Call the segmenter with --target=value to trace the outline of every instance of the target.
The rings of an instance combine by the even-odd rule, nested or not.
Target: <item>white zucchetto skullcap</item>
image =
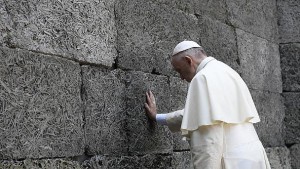
[[[177,45],[174,49],[172,55],[173,56],[181,52],[191,48],[197,48],[202,47],[195,42],[193,41],[183,41],[178,44]]]

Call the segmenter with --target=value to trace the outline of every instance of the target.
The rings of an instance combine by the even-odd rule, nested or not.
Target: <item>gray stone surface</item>
[[[170,108],[168,112],[174,111],[178,110],[183,109],[185,104],[188,87],[188,86],[187,82],[180,79],[181,78],[174,77],[170,77],[170,92],[171,90],[170,97],[171,103]],[[175,132],[177,133],[172,133],[173,137],[174,146],[173,147],[174,150],[188,150],[189,148],[188,142],[182,140],[182,137],[180,132]]]
[[[292,169],[299,169],[300,167],[300,160],[299,162],[300,156],[300,144],[297,144],[293,145],[291,148],[290,146],[290,151],[291,163]]]
[[[199,15],[201,16],[206,15],[214,19],[216,19],[222,21],[223,23],[227,23],[228,21],[228,13],[227,4],[226,0],[194,0],[194,4],[193,4],[195,12],[195,14]]]
[[[165,169],[170,168],[172,160],[172,157],[168,155],[154,155],[148,154],[150,155],[138,156],[128,156],[116,157],[96,156],[92,157],[91,159],[84,162],[82,166],[85,168],[90,169],[97,169],[101,168],[102,169],[111,169],[109,168],[120,169],[146,168],[153,169]]]
[[[73,161],[69,159],[44,159],[38,160],[26,159],[22,161],[0,161],[0,168],[3,169],[82,169],[81,164],[80,166],[79,162]]]
[[[189,151],[184,151],[182,152],[175,152],[173,153],[172,168],[181,169],[188,169],[192,166],[190,164],[191,156],[191,155]]]
[[[285,115],[284,112],[283,100],[280,94],[278,93],[274,93],[254,90],[250,90],[254,101],[261,120],[261,122],[255,124],[256,130],[264,146],[271,147],[276,146],[280,146],[284,145],[284,129],[283,120]]]
[[[295,0],[237,0],[119,0],[90,0],[42,1],[0,0],[0,160],[0,168],[139,168],[172,169],[189,168],[190,162],[189,144],[182,140],[180,133],[171,133],[168,128],[152,122],[145,116],[144,104],[146,90],[151,89],[156,96],[159,114],[183,108],[186,99],[187,83],[180,80],[170,64],[169,56],[177,43],[185,39],[199,42],[210,55],[224,62],[240,73],[250,88],[262,121],[255,126],[264,145],[272,148],[266,148],[272,168],[291,169],[289,155],[294,166],[298,167],[300,137],[299,130],[300,126],[299,107],[300,93],[299,68],[299,2]],[[276,1],[278,5],[281,61],[279,55]],[[283,85],[284,91],[286,117],[281,94]],[[285,145],[290,146],[291,153],[286,147],[276,147]],[[282,84],[280,65],[282,68],[283,84]],[[75,158],[66,159],[71,156]]]
[[[186,13],[191,14],[195,14],[195,9],[196,11],[195,4],[195,0],[164,0],[149,0],[152,2],[158,5],[162,6],[162,5],[166,6],[171,9],[174,10],[179,10]]]
[[[18,47],[53,54],[86,62],[101,64],[107,66],[112,66],[116,57],[117,53],[115,48],[116,34],[114,11],[114,0],[106,0],[74,1],[70,0],[64,1],[42,1],[32,0],[28,1],[14,0],[0,0],[1,5],[0,10],[1,15],[0,20],[0,46]]]
[[[178,110],[183,109],[185,105],[188,88],[188,84],[186,81],[179,79],[181,78],[174,77],[170,77],[170,105],[171,103],[169,112],[170,111],[174,111]]]
[[[80,96],[80,87],[81,83],[80,72],[80,67],[77,63],[56,57],[15,49],[4,48],[0,48],[0,131],[0,159],[6,159],[33,158],[71,156],[82,154],[84,145],[82,110],[82,104]]]
[[[13,25],[12,24],[11,20],[8,19],[9,17],[7,12],[5,8],[4,1],[2,0],[0,0],[0,46],[1,44],[1,47],[4,42],[5,40],[6,42],[8,37],[9,38],[8,33],[8,29],[7,27],[11,28],[10,27],[9,25]]]
[[[280,47],[281,67],[282,71],[283,91],[295,91],[299,92],[300,90],[300,43],[294,43],[290,44],[281,44]]]
[[[300,1],[298,0],[277,0],[278,14],[278,26],[280,38],[280,43],[296,42],[300,42]]]
[[[112,168],[115,169],[119,169],[142,168],[143,163],[142,165],[139,161],[139,158],[136,156],[128,156],[116,157],[112,157],[97,155],[99,156],[94,156],[90,159],[83,162],[82,166],[86,169],[108,169]]]
[[[141,156],[125,156],[117,157],[99,156],[95,156],[90,159],[83,162],[82,167],[88,169],[108,169],[112,168],[115,169],[142,169],[146,168],[151,169],[180,169],[187,168],[189,167],[190,157],[189,152],[174,152],[176,153],[168,154],[149,154]]]
[[[239,72],[239,61],[237,45],[236,38],[236,34],[234,28],[227,25],[217,20],[211,19],[208,17],[199,17],[199,37],[200,35],[201,46],[203,46],[205,51],[206,51],[207,55],[212,56],[219,60],[224,62]]]
[[[127,149],[126,134],[125,125],[126,115],[125,108],[126,110],[125,95],[125,84],[122,80],[126,73],[120,70],[116,70],[110,71],[106,69],[102,69],[94,67],[87,66],[83,66],[82,71],[84,94],[83,98],[85,105],[85,131],[86,143],[88,154],[92,155],[101,154],[109,154],[120,155],[126,153]]]
[[[185,14],[184,12],[170,9],[168,6],[156,4],[151,1],[123,0],[116,3],[116,14],[118,35],[117,46],[119,52],[118,66],[122,68],[147,72],[156,72],[167,75],[175,74],[171,67],[169,59],[173,49],[177,43],[185,39],[198,41],[197,22],[197,18],[193,15]]]
[[[174,151],[189,151],[190,149],[188,141],[184,140],[183,139],[183,138],[180,132],[175,132],[177,133],[172,133],[173,141],[173,147]]]
[[[270,163],[272,169],[292,169],[290,164],[290,160],[289,155],[290,154],[288,148],[284,147],[270,147],[272,148],[267,148],[265,149]]]
[[[241,75],[247,84],[249,88],[254,89],[261,90],[265,90],[278,93],[282,92],[282,84],[280,64],[280,59],[278,45],[273,43],[271,43],[266,40],[244,31],[239,29],[237,29],[238,48],[241,66]]]
[[[168,112],[170,105],[170,91],[167,77],[144,73],[142,72],[132,72],[134,71],[127,73],[126,82],[127,80],[126,97],[126,101],[127,107],[126,111],[128,115],[127,120],[127,125],[129,144],[129,152],[135,154],[141,154],[157,152],[164,153],[172,151],[173,143],[172,136],[168,128],[157,124],[153,122],[145,116],[144,104],[146,100],[145,95],[146,90],[152,90],[156,98],[156,103],[158,107],[158,112]]]
[[[246,31],[254,34],[258,36],[276,43],[278,40],[278,34],[277,17],[276,0],[257,0],[253,1],[243,0],[225,0],[228,7],[229,17],[230,22],[233,26]]]
[[[286,144],[289,144],[300,143],[300,101],[299,103],[300,97],[300,93],[283,93],[285,108],[285,116],[284,123],[286,127],[286,135],[285,140]]]
[[[224,23],[226,23],[228,19],[228,15],[226,3],[226,0],[152,0],[153,2],[157,2],[157,3],[166,5],[170,8],[174,10],[174,9],[178,9],[186,13],[192,14],[197,16],[201,16],[205,15],[210,17],[221,21]]]

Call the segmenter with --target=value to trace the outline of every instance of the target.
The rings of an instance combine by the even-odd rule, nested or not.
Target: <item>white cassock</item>
[[[191,82],[189,86],[185,108],[181,110],[166,114],[166,123],[172,132],[181,131],[183,136],[189,140],[191,152],[191,161],[193,168],[206,169],[270,169],[270,165],[264,149],[258,137],[253,124],[260,121],[257,111],[247,86],[238,73],[225,64],[211,57],[206,57],[197,68],[197,73]]]

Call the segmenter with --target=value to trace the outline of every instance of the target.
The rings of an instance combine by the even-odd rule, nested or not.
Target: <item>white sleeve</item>
[[[173,132],[180,132],[181,130],[181,125],[183,117],[184,109],[180,110],[179,110],[166,114],[166,122],[169,129]]]
[[[170,113],[162,114],[157,114],[156,117],[156,122],[161,125],[167,125],[169,129],[173,132],[179,132],[181,128],[181,124],[183,116],[184,109],[180,110],[178,110]]]
[[[157,114],[156,117],[156,122],[161,125],[167,125],[167,123],[166,118],[167,114]]]

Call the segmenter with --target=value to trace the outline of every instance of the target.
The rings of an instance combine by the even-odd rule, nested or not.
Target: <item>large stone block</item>
[[[239,61],[237,45],[236,38],[236,34],[234,28],[227,25],[217,20],[211,19],[208,17],[203,17],[199,18],[199,33],[201,46],[203,46],[206,53],[210,56],[212,56],[219,60],[224,62],[230,66],[234,69],[239,72]]]
[[[280,43],[296,42],[300,42],[300,1],[298,0],[277,0],[278,16],[278,26],[280,38]]]
[[[186,169],[191,168],[191,153],[188,151],[184,151],[182,152],[175,152],[173,153],[173,157],[172,164],[173,168],[180,169]]]
[[[127,120],[127,125],[129,145],[129,152],[136,154],[142,154],[156,152],[162,153],[171,152],[173,143],[171,134],[168,128],[154,123],[146,117],[145,113],[144,104],[146,100],[145,94],[147,90],[152,90],[156,98],[156,103],[158,107],[158,112],[168,112],[170,105],[170,91],[167,77],[139,72],[128,72],[126,79],[127,83],[126,94],[126,98],[127,108],[126,110],[128,115]]]
[[[5,40],[6,42],[8,37],[9,39],[7,27],[9,27],[9,25],[12,25],[12,21],[9,18],[9,16],[5,8],[5,5],[3,0],[0,0],[0,45],[1,47]]]
[[[277,18],[276,11],[277,13],[276,0],[257,0],[253,1],[243,0],[226,0],[228,8],[229,16],[229,20],[232,25],[236,27],[256,35],[263,38],[271,41],[277,43],[278,39],[278,33]]]
[[[185,105],[188,88],[188,84],[186,81],[179,79],[181,78],[174,77],[170,77],[170,105],[171,103],[170,108],[172,108],[168,111],[174,111],[178,110],[183,109]]]
[[[184,140],[183,139],[183,138],[180,132],[175,132],[177,133],[172,133],[173,141],[173,150],[176,151],[189,151],[190,149],[190,147],[188,141]]]
[[[291,148],[290,146],[290,151],[291,163],[292,169],[299,169],[300,167],[300,160],[299,162],[300,156],[300,144],[297,144],[293,145]]]
[[[126,0],[121,0],[116,5],[116,12],[118,36],[117,47],[119,52],[118,65],[123,68],[142,71],[168,75],[176,73],[171,69],[170,56],[176,44],[185,39],[198,41],[197,22],[197,18],[193,15],[186,14],[181,11],[171,9],[167,6],[154,3],[150,1]]]
[[[261,122],[255,124],[256,130],[258,134],[260,139],[264,145],[265,146],[280,146],[284,145],[284,137],[283,139],[284,133],[283,121],[285,114],[284,116],[283,100],[280,94],[278,93],[267,92],[263,91],[251,90],[251,93],[254,101],[261,120]]]
[[[90,159],[83,162],[82,167],[86,169],[112,169],[110,168],[117,169],[145,169],[143,168],[152,169],[178,169],[189,168],[190,164],[190,153],[188,152],[174,152],[176,153],[168,154],[149,154],[141,156],[123,156],[119,157],[99,156],[95,156]]]
[[[22,161],[0,161],[0,168],[3,169],[71,169],[69,168],[76,169],[82,169],[81,165],[78,162],[70,160],[71,159],[44,159],[38,160],[26,159]]]
[[[282,92],[282,85],[280,63],[279,48],[277,44],[271,43],[266,40],[244,31],[239,29],[237,29],[238,48],[241,66],[241,75],[247,84],[249,88],[254,89],[261,90],[265,90],[273,92]]]
[[[285,140],[286,144],[289,144],[300,143],[300,101],[299,103],[300,97],[300,93],[283,93],[285,108],[285,116],[284,123],[286,127],[285,129],[286,131],[286,135]]]
[[[153,2],[157,2],[161,4],[167,5],[170,8],[174,10],[174,9],[178,9],[184,12],[189,14],[193,14],[197,16],[201,16],[205,15],[210,17],[221,21],[224,23],[226,23],[228,19],[228,15],[226,3],[226,0],[152,0]]]
[[[282,71],[283,91],[300,91],[300,69],[299,65],[300,61],[300,43],[293,43],[291,44],[281,44],[280,47],[281,67]]]
[[[227,23],[228,21],[228,13],[227,4],[226,0],[194,0],[194,4],[193,4],[195,12],[194,13],[199,16],[206,15],[214,19],[216,19],[223,22],[223,23]]]
[[[288,148],[284,147],[270,147],[272,148],[267,148],[265,149],[270,163],[272,169],[292,169],[290,164],[290,160],[289,155],[290,154]]]
[[[80,66],[74,62],[56,57],[33,53],[28,51],[15,49],[0,48],[0,139],[0,159],[4,159],[35,158],[73,156],[84,153],[84,136],[82,127],[83,123],[82,115],[82,103],[80,95],[81,78],[80,73]]]
[[[126,134],[125,125],[126,114],[125,110],[126,108],[125,97],[125,84],[122,80],[126,73],[119,70],[110,71],[106,69],[102,69],[94,67],[87,66],[83,66],[82,69],[84,95],[83,99],[85,104],[85,127],[86,143],[88,154],[92,155],[101,154],[112,154],[116,155],[125,154],[127,150]]]
[[[14,0],[7,1],[0,0],[1,8],[0,10],[4,15],[0,17],[0,27],[1,31],[0,38],[1,46],[18,47],[57,55],[78,60],[84,62],[88,62],[108,66],[112,66],[117,55],[115,47],[116,33],[114,11],[114,0],[108,0],[74,1],[70,0],[64,1],[42,1],[32,0],[28,1]]]
[[[179,110],[184,108],[185,103],[187,94],[188,86],[187,82],[184,81],[179,78],[174,77],[170,77],[170,92],[171,90],[170,97],[171,103],[169,112]],[[189,149],[189,146],[187,141],[182,140],[182,137],[180,132],[175,132],[177,133],[172,133],[173,137],[174,146],[173,147],[174,150],[185,150]]]
[[[189,14],[195,14],[195,2],[197,1],[193,0],[151,0],[152,2],[157,4],[160,5],[164,5],[169,6],[167,7],[173,10],[181,10],[181,11],[186,13]]]
[[[147,154],[149,155],[139,156],[127,156],[117,157],[99,156],[95,156],[93,157],[89,160],[84,161],[83,165],[81,165],[85,168],[90,169],[100,169],[98,168],[105,169],[112,169],[110,168],[117,169],[141,169],[146,168],[153,169],[171,169],[172,157],[171,155],[165,155]]]

